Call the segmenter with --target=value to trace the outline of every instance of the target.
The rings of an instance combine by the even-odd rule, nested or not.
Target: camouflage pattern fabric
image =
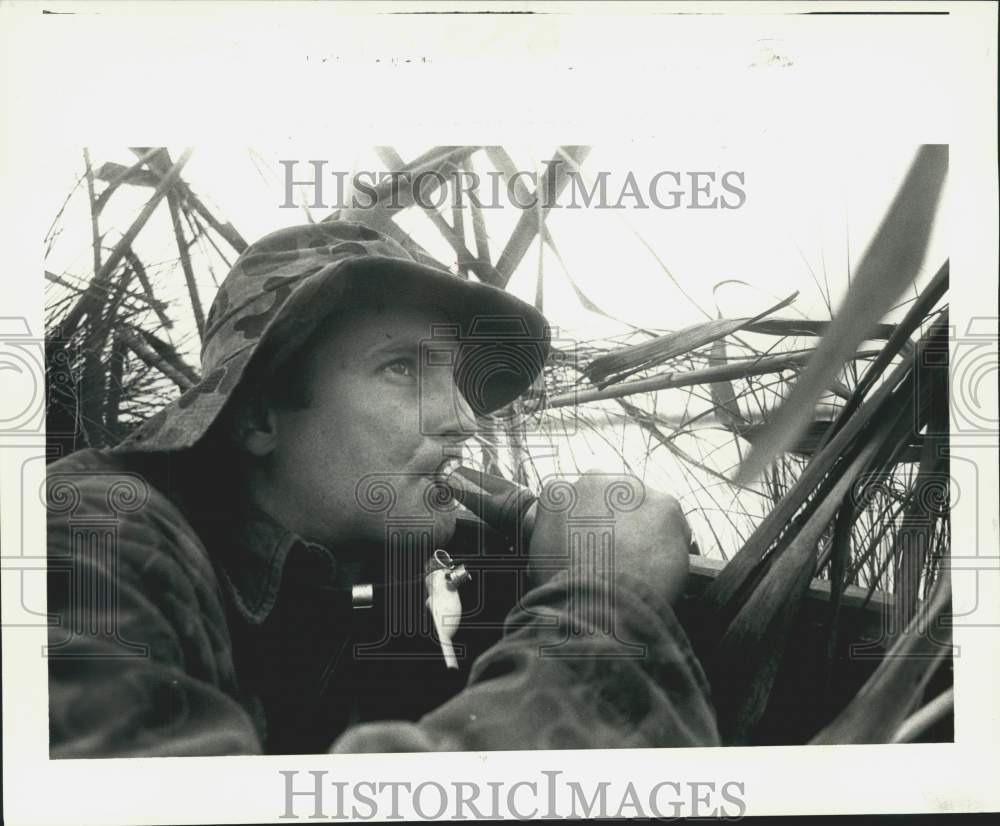
[[[296,349],[321,322],[343,307],[351,286],[391,291],[394,300],[405,301],[433,297],[446,306],[472,344],[506,354],[496,370],[496,352],[492,353],[493,377],[486,388],[475,370],[466,371],[467,397],[478,414],[493,412],[523,394],[540,373],[549,349],[550,334],[544,318],[536,309],[504,291],[416,261],[398,242],[362,224],[338,221],[289,227],[270,234],[250,246],[238,259],[218,291],[207,318],[203,337],[201,381],[145,422],[115,449],[119,452],[175,451],[192,446],[204,435],[250,367],[274,366]]]

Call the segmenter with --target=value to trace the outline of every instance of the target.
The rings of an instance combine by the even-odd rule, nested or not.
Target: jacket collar
[[[333,552],[322,546],[305,540],[295,533],[285,528],[261,510],[252,507],[235,520],[230,541],[226,543],[227,551],[220,560],[220,566],[227,581],[238,613],[247,623],[259,625],[265,622],[277,602],[289,557],[314,557],[310,564],[318,564],[320,573],[317,584],[334,585],[347,571],[340,570]]]
[[[282,587],[289,587],[289,580],[298,580],[293,587],[300,588],[303,579],[319,588],[348,588],[359,579],[359,565],[349,560],[338,560],[337,555],[327,547],[307,541],[237,493],[234,486],[206,471],[220,458],[208,446],[199,452],[151,454],[152,459],[138,464],[143,475],[156,480],[156,484],[187,517],[214,562],[223,588],[228,591],[238,615],[245,622],[258,627],[266,621],[277,603]],[[285,576],[290,559],[293,566],[302,565],[303,578]]]

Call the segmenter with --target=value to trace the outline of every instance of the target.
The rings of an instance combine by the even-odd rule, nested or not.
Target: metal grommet
[[[357,609],[365,609],[373,607],[374,601],[374,585],[371,583],[362,583],[352,586],[351,595],[352,608]]]
[[[446,575],[446,580],[451,586],[456,588],[471,580],[471,575],[466,568],[464,564],[457,564]]]

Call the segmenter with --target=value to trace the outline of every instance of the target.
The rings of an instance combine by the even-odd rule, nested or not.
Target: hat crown
[[[201,357],[202,371],[205,375],[254,344],[298,287],[328,267],[349,258],[377,256],[413,261],[413,256],[399,243],[369,227],[355,223],[338,221],[289,227],[268,234],[251,245],[241,254],[220,286],[206,319]]]

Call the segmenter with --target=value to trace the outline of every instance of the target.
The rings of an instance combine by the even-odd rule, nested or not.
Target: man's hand
[[[541,584],[560,570],[585,563],[581,550],[590,542],[600,560],[602,547],[611,549],[604,562],[596,564],[608,574],[625,574],[640,579],[672,604],[682,592],[688,571],[691,531],[679,504],[674,497],[647,487],[637,477],[588,471],[573,483],[566,479],[555,479],[546,484],[541,494],[529,551],[529,577],[532,587]]]

